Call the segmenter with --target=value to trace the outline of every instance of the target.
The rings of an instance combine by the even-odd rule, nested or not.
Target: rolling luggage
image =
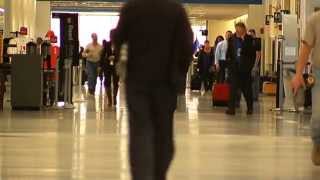
[[[270,95],[274,95],[272,96],[276,95],[277,89],[277,84],[272,82],[264,82],[263,85],[263,94]]]
[[[223,84],[217,84],[213,86],[213,90],[212,97],[213,106],[227,106],[230,98],[230,85],[226,83],[221,83]]]
[[[198,74],[194,74],[193,76],[192,74],[191,81],[191,90],[194,91],[200,91],[201,89],[201,79],[199,75]]]

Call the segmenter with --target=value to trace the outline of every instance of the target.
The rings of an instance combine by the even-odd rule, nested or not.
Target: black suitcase
[[[312,87],[308,87],[308,85],[305,91],[305,100],[304,107],[307,108],[312,107]],[[306,66],[305,71],[303,75],[303,77],[305,81],[306,85],[307,84],[309,76],[311,75],[312,71],[312,67],[311,63],[308,63]]]
[[[194,91],[200,91],[201,89],[201,79],[199,75],[198,74],[194,74],[193,76],[192,74],[191,81],[191,90]]]

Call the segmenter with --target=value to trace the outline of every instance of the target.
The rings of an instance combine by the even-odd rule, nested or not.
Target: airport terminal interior
[[[98,76],[95,92],[90,93],[85,78],[83,61],[74,64],[74,59],[79,59],[79,47],[84,47],[91,42],[91,33],[97,33],[100,44],[103,39],[109,41],[109,32],[116,27],[119,19],[119,11],[125,2],[119,1],[80,1],[0,0],[0,47],[1,51],[0,70],[0,180],[131,180],[128,147],[128,114],[126,100],[125,83],[120,79],[116,105],[109,106],[107,91],[104,86],[105,79]],[[250,29],[255,29],[258,37],[261,41],[261,60],[259,80],[259,98],[254,104],[254,111],[252,115],[247,115],[246,102],[242,97],[235,116],[226,115],[227,106],[215,105],[212,91],[206,91],[203,85],[198,88],[193,88],[197,60],[195,56],[187,76],[187,86],[185,94],[178,97],[174,123],[176,153],[168,175],[168,180],[320,180],[320,168],[314,165],[311,160],[312,145],[311,130],[312,103],[306,100],[310,98],[311,90],[305,93],[305,103],[297,108],[292,94],[290,84],[293,69],[297,60],[300,43],[307,17],[320,8],[320,0],[214,0],[184,0],[184,6],[189,16],[194,36],[195,55],[206,39],[213,45],[218,35],[224,36],[227,30],[235,31],[234,25],[241,21]],[[42,37],[51,56],[35,55],[29,42],[36,42],[38,37]],[[311,65],[305,74],[312,74]],[[219,83],[214,82],[212,89]]]

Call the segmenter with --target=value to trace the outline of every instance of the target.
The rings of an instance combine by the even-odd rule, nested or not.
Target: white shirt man
[[[228,41],[231,36],[232,36],[232,32],[231,31],[227,31],[225,37],[226,39],[218,44],[215,51],[215,64],[217,68],[218,72],[219,70],[218,81],[219,83],[223,83],[225,80],[227,64],[226,63],[226,56],[228,48]]]
[[[89,94],[94,95],[95,91],[96,83],[97,79],[97,75],[98,63],[100,61],[102,49],[103,49],[101,45],[98,42],[98,38],[97,34],[94,33],[91,35],[92,39],[92,43],[88,44],[83,54],[83,56],[87,58],[86,68],[87,70],[88,80]]]

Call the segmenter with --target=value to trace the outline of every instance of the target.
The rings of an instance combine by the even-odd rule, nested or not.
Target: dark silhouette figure
[[[165,180],[167,172],[174,156],[173,117],[176,106],[178,93],[185,93],[186,76],[192,57],[193,33],[186,13],[182,6],[177,2],[169,0],[131,0],[125,5],[121,11],[119,23],[115,35],[116,52],[118,53],[122,44],[126,43],[128,46],[128,58],[126,82],[126,95],[129,113],[130,139],[129,145],[132,180]]]
[[[115,68],[116,63],[115,52],[114,44],[112,40],[115,30],[110,31],[110,40],[109,42],[105,41],[103,43],[103,48],[101,56],[101,65],[102,69],[105,79],[104,83],[109,106],[116,105],[117,103],[117,97],[119,86],[119,77],[116,71],[116,66]]]
[[[236,27],[236,33],[228,41],[227,61],[228,61],[230,71],[231,89],[231,96],[229,104],[229,108],[226,113],[230,115],[235,115],[236,104],[239,97],[239,89],[244,95],[245,99],[247,103],[247,114],[250,115],[253,113],[253,109],[252,86],[252,78],[251,73],[255,63],[256,54],[256,50],[253,37],[247,34],[246,26],[242,23],[237,23],[235,27]]]

